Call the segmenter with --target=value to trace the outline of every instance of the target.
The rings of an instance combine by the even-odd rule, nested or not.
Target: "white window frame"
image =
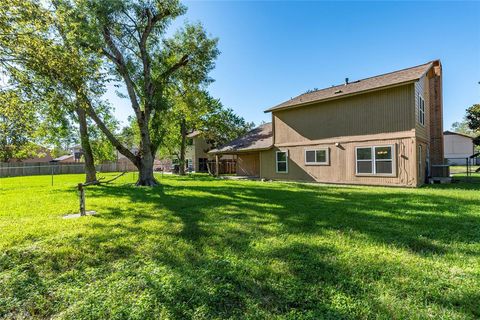
[[[330,157],[329,152],[329,148],[315,148],[311,149],[305,149],[304,152],[304,157],[305,165],[329,165],[329,161]],[[317,162],[316,159],[317,158],[316,153],[318,151],[325,151],[326,153],[326,160],[323,162]],[[314,151],[315,153],[315,161],[313,162],[308,162],[307,159],[307,152],[311,152]]]
[[[418,98],[418,122],[420,125],[425,126],[425,101],[421,95],[419,95]]]
[[[355,147],[355,171],[357,176],[387,176],[389,177],[396,176],[396,149],[394,144],[390,144],[386,145],[362,146]],[[376,173],[376,161],[392,161],[392,173]],[[383,147],[391,147],[391,159],[381,159],[377,160],[375,157],[375,152],[376,148],[380,148]],[[372,173],[358,173],[358,161],[363,162],[372,162]],[[371,148],[371,159],[369,160],[357,159],[357,149],[366,149]]]
[[[276,173],[288,173],[288,163],[289,155],[288,150],[284,151],[279,150],[281,151],[276,151],[275,156],[275,169]],[[285,153],[286,155],[286,159],[287,160],[278,162],[278,153]],[[278,163],[282,163],[285,162],[286,164],[286,170],[284,171],[278,171]]]

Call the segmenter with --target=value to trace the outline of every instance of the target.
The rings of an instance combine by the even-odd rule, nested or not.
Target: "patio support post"
[[[215,174],[218,178],[219,174],[219,157],[217,153],[215,156]]]

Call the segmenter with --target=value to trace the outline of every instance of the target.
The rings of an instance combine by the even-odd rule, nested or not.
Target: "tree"
[[[113,134],[96,114],[93,108],[88,108],[87,112],[116,148],[136,165],[139,171],[137,185],[152,186],[158,184],[153,174],[153,164],[155,155],[163,140],[165,121],[165,112],[169,106],[168,98],[165,94],[169,85],[174,82],[179,71],[189,65],[191,79],[202,78],[213,68],[212,60],[218,53],[217,40],[209,38],[201,25],[187,25],[170,38],[166,36],[167,27],[175,19],[185,13],[186,8],[175,0],[160,1],[126,0],[77,0],[75,22],[78,27],[76,34],[80,43],[93,52],[99,52],[108,62],[112,74],[124,82],[140,133],[139,152],[135,156]]]
[[[471,106],[471,107],[467,109],[467,113],[466,117],[468,124],[468,126],[473,132],[476,136],[474,139],[474,143],[477,145],[480,145],[480,104],[475,104]]]
[[[468,122],[465,117],[465,119],[463,121],[459,122],[454,122],[451,126],[451,130],[454,132],[460,133],[468,135],[472,135],[473,133],[473,132],[470,128],[469,129]]]
[[[207,142],[214,148],[219,147],[245,134],[255,127],[254,123],[245,121],[245,119],[235,114],[233,110],[229,108],[224,108],[220,101],[212,98],[211,104],[215,106],[213,111],[206,117],[202,131]]]
[[[170,111],[170,117],[173,122],[169,128],[174,131],[168,137],[170,138],[169,145],[174,145],[174,150],[178,151],[177,156],[179,160],[179,174],[184,176],[186,160],[185,158],[187,142],[187,135],[191,132],[204,126],[204,120],[208,114],[212,111],[211,99],[206,91],[202,90],[199,86],[183,84],[183,88],[176,88],[175,92],[175,96],[172,100],[174,101],[174,105]]]
[[[0,162],[8,162],[12,160],[19,160],[31,157],[36,155],[38,147],[33,141],[35,137],[37,117],[33,108],[28,101],[23,100],[18,91],[12,90],[0,91]]]
[[[64,6],[59,9],[61,1],[38,3],[36,1],[10,0],[1,2],[0,19],[0,32],[0,62],[3,69],[8,75],[10,84],[16,85],[27,96],[34,97],[49,107],[42,111],[52,113],[57,120],[74,114],[79,126],[79,135],[85,159],[86,182],[93,182],[97,180],[92,151],[89,140],[86,113],[87,106],[91,107],[102,92],[102,78],[99,61],[95,55],[86,53],[79,48],[75,46],[67,21],[70,11]]]

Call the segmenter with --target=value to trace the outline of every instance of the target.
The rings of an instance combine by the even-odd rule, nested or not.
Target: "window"
[[[389,145],[389,146],[360,147],[356,147],[356,173],[360,175],[364,174],[383,175],[390,175],[394,173],[393,168],[393,146]]]
[[[425,102],[423,98],[419,95],[418,98],[418,121],[421,125],[425,125]]]
[[[276,154],[276,172],[279,173],[287,173],[288,171],[288,155],[286,151],[277,151]]]
[[[327,148],[320,148],[322,149],[309,150],[305,150],[305,164],[310,165],[327,165],[329,162],[329,149]]]

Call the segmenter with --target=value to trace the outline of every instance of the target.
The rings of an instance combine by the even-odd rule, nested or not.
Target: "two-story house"
[[[185,155],[186,166],[186,170],[190,172],[209,172],[208,166],[214,159],[213,155],[208,153],[208,152],[212,147],[206,140],[202,132],[197,130],[196,130],[187,135],[187,143]],[[230,168],[233,164],[233,170],[235,162],[233,155],[222,155],[221,160],[220,173],[230,173],[234,171]],[[211,166],[210,171],[215,170]]]
[[[378,185],[421,186],[429,176],[440,176],[444,174],[441,166],[443,162],[442,71],[440,61],[436,60],[422,65],[351,82],[340,85],[305,93],[266,110],[272,117],[272,122],[256,128],[245,136],[217,149],[211,150],[211,154],[237,154],[237,173],[269,179],[313,181],[331,183]]]

